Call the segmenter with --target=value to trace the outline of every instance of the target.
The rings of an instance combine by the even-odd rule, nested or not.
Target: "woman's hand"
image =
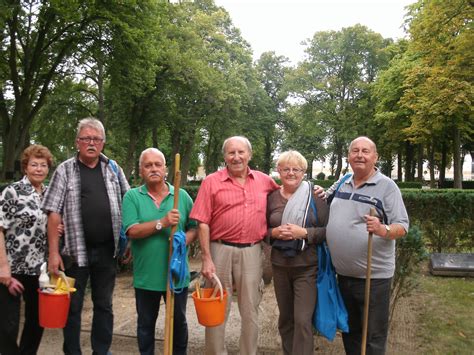
[[[64,224],[60,223],[57,228],[58,233],[60,237],[64,235]]]
[[[10,268],[8,262],[4,263],[1,263],[0,266],[0,283],[6,286],[7,287],[10,285],[11,281],[11,275]]]
[[[12,277],[9,285],[8,288],[9,293],[14,296],[18,296],[23,293],[24,289],[24,287],[21,282],[16,279]]]
[[[273,229],[272,233],[272,237],[276,239],[287,240],[292,240],[305,238],[307,235],[307,230],[304,228],[300,226],[293,224],[287,223],[287,224],[279,226],[279,227]]]

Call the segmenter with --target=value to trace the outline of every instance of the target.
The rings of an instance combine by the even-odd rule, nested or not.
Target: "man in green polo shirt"
[[[169,250],[169,239],[171,226],[178,225],[178,230],[186,231],[186,244],[191,243],[197,236],[195,222],[188,218],[193,205],[192,199],[187,192],[181,189],[179,193],[179,202],[178,209],[173,209],[174,195],[174,187],[165,181],[166,169],[166,161],[162,152],[155,148],[148,148],[141,153],[139,161],[140,175],[144,182],[142,186],[129,190],[123,198],[123,224],[127,235],[131,240],[131,247],[133,258],[133,269],[136,306],[138,316],[137,325],[137,335],[140,354],[154,354],[155,332],[155,326],[160,306],[161,299],[166,297]],[[175,285],[176,288],[184,288],[182,292],[175,295],[173,340],[173,354],[186,354],[188,335],[186,316],[187,288],[189,284],[189,274],[185,281]]]

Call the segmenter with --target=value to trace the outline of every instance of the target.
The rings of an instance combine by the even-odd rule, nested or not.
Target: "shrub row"
[[[410,219],[410,224],[419,226],[422,232],[427,248],[433,252],[449,252],[474,251],[474,190],[438,189],[423,190],[421,189],[402,189],[402,194]],[[186,186],[185,189],[194,200],[196,197],[199,186],[194,185],[192,186]],[[325,188],[329,187],[333,182],[328,180],[319,180],[315,182]]]
[[[403,198],[409,215],[411,225],[419,225],[422,230],[426,245],[430,251],[437,252],[449,252],[474,251],[474,221],[473,217],[474,209],[474,191],[470,190],[440,189],[428,190],[406,189],[402,191]]]

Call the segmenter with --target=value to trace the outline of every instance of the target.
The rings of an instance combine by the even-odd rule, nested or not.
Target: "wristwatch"
[[[161,231],[163,227],[163,226],[160,219],[158,219],[155,227],[157,231]]]
[[[386,234],[385,238],[390,239],[392,238],[390,236],[391,228],[389,225],[384,225],[386,230]]]

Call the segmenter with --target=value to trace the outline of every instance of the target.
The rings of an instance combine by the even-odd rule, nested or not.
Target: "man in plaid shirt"
[[[78,154],[59,165],[52,178],[41,207],[48,213],[48,237],[49,251],[48,268],[51,273],[57,274],[59,269],[64,270],[67,275],[76,279],[75,286],[77,290],[72,296],[67,324],[63,332],[64,338],[63,349],[65,354],[81,354],[80,341],[81,317],[85,289],[90,276],[91,294],[94,307],[91,336],[93,354],[107,354],[111,345],[113,328],[112,298],[116,273],[116,262],[122,217],[121,212],[122,198],[129,186],[122,169],[101,153],[105,143],[105,131],[101,122],[93,118],[86,118],[79,122],[76,140]],[[64,239],[60,238],[57,227],[62,222],[64,226]]]

